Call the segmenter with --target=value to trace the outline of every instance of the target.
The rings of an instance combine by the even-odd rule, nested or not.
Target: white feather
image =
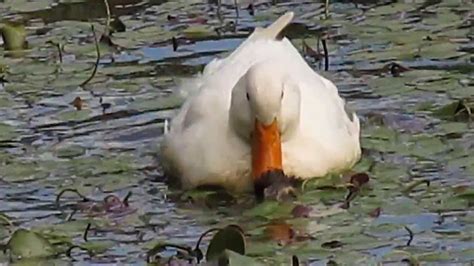
[[[359,121],[356,115],[350,119],[346,113],[344,100],[340,98],[336,86],[331,82],[313,71],[304,60],[288,39],[276,40],[275,38],[291,20],[293,15],[290,11],[266,29],[257,30],[232,53],[227,58],[213,60],[207,65],[202,74],[195,78],[192,84],[191,94],[171,123],[169,131],[164,138],[161,147],[164,168],[168,175],[179,179],[185,188],[208,184],[220,185],[230,190],[237,191],[252,189],[250,147],[247,140],[239,135],[229,122],[229,116],[232,91],[236,84],[251,67],[260,62],[268,61],[280,64],[280,69],[284,69],[299,90],[301,100],[298,107],[283,106],[282,108],[299,108],[299,122],[292,135],[282,143],[283,155],[283,169],[287,174],[302,178],[316,177],[351,167],[360,157],[359,133],[360,129]]]

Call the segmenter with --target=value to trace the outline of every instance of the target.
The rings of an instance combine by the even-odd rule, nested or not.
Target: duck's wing
[[[349,112],[344,99],[340,95],[334,83],[315,72],[287,39],[283,39],[281,43],[283,45],[281,59],[284,63],[289,74],[299,90],[301,99],[300,106],[300,121],[296,137],[292,139],[292,143],[284,144],[286,151],[292,150],[293,163],[303,165],[310,165],[306,177],[324,175],[333,170],[337,171],[352,166],[358,159],[360,155],[360,123],[355,113]]]

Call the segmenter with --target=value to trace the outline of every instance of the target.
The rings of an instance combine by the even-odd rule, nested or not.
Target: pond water
[[[49,259],[36,260],[48,265],[73,263],[82,264],[146,264],[146,254],[156,243],[165,242],[193,246],[201,234],[209,228],[240,224],[247,236],[247,255],[267,265],[289,265],[293,254],[311,265],[397,265],[406,263],[432,265],[468,265],[474,261],[474,134],[470,114],[474,107],[473,4],[471,0],[381,1],[330,1],[329,16],[325,16],[324,1],[254,1],[251,9],[247,0],[238,5],[238,17],[233,1],[223,1],[220,7],[213,1],[109,0],[111,14],[125,25],[125,31],[114,32],[111,37],[112,46],[101,41],[97,73],[85,86],[79,86],[91,75],[96,59],[96,50],[90,24],[94,24],[98,37],[104,30],[106,10],[103,1],[36,0],[2,0],[0,4],[0,23],[25,20],[28,48],[19,54],[0,48],[0,75],[5,81],[0,84],[0,219],[0,242],[6,244],[15,229],[27,228],[39,233],[61,250],[76,244],[94,252],[75,249],[69,257],[62,253]],[[334,82],[361,119],[363,156],[353,171],[369,173],[370,181],[346,210],[339,207],[347,193],[342,180],[330,177],[312,181],[294,203],[269,203],[258,205],[239,199],[239,203],[222,206],[220,195],[196,192],[184,194],[167,188],[160,171],[158,149],[165,122],[184,99],[176,90],[181,81],[198,73],[214,56],[223,56],[238,46],[255,26],[266,26],[287,10],[295,11],[295,20],[288,30],[288,36],[314,69]],[[123,199],[130,191],[129,205],[117,212],[100,212],[91,218],[91,210],[83,207],[71,216],[80,198],[71,193],[61,197],[59,209],[55,199],[62,189],[75,189],[83,195],[98,201],[111,194]],[[264,228],[275,221],[288,223],[299,236],[283,243]],[[324,72],[324,60],[316,56],[321,36],[327,38],[329,70]],[[290,212],[296,203],[311,206],[308,217],[294,218]],[[72,103],[77,97],[82,98],[80,111]],[[89,222],[88,243],[83,240],[83,233]],[[0,262],[9,260],[8,254],[0,253]],[[61,59],[56,44],[62,46]],[[178,45],[173,50],[172,37]]]

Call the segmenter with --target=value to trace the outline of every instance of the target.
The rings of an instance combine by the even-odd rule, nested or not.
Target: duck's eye
[[[246,93],[246,97],[249,102],[250,100],[250,98],[249,93]]]

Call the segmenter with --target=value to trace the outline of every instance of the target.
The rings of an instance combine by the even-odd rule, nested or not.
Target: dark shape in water
[[[5,76],[0,76],[0,84],[4,85],[4,83],[8,83],[9,81],[5,79]]]
[[[173,21],[174,22],[178,21],[178,20],[177,16],[172,15],[168,15],[167,18],[168,21]]]
[[[176,38],[174,37],[172,37],[171,42],[172,40],[173,51],[177,51],[178,47],[178,42]]]
[[[322,248],[333,249],[341,247],[344,245],[343,243],[337,240],[333,240],[331,241],[325,242],[321,244],[321,246]]]
[[[281,170],[273,170],[265,173],[259,178],[257,184],[256,182],[254,186],[254,190],[257,202],[261,202],[265,199],[275,199],[281,201],[290,199],[295,197],[295,186],[298,182],[295,178],[289,177]]]
[[[250,15],[253,16],[255,15],[255,9],[253,4],[251,3],[250,3],[247,8],[246,8]]]
[[[126,30],[126,25],[118,18],[120,17],[116,17],[112,19],[110,23],[110,34],[111,34],[115,32],[125,32]]]
[[[293,255],[292,258],[292,266],[298,266],[300,265],[299,260],[299,258],[295,255]]]
[[[102,108],[102,113],[105,113],[107,109],[109,109],[112,105],[111,103],[107,103],[103,102],[103,98],[101,96],[99,99],[99,102]]]

